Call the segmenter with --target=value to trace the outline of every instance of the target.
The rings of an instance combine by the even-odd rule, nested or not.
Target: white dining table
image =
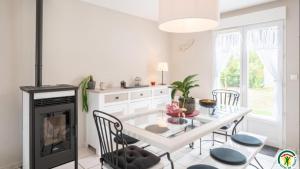
[[[240,119],[247,115],[252,110],[245,107],[230,106],[218,107],[212,116],[211,110],[198,106],[197,110],[200,114],[192,118],[184,118],[185,124],[174,124],[169,122],[171,117],[167,115],[165,109],[157,109],[135,113],[136,114],[127,115],[119,118],[123,124],[123,133],[147,143],[160,149],[166,152],[171,153],[191,143],[200,138],[217,130],[221,127],[228,124]],[[168,130],[163,133],[158,133],[151,131],[147,130],[147,126],[155,125],[163,128]]]

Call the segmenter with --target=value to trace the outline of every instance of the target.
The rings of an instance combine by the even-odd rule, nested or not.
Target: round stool
[[[187,168],[188,169],[219,169],[217,168],[212,166],[201,164],[197,165],[194,165]]]
[[[238,134],[231,136],[232,141],[236,142],[237,143],[242,145],[249,146],[257,147],[262,145],[263,144],[261,140],[260,140],[255,137],[243,134]]]
[[[226,148],[216,148],[211,150],[210,149],[210,153],[211,157],[220,162],[225,164],[234,165],[241,165],[246,163],[247,161],[246,157],[244,155],[237,151],[232,149]]]

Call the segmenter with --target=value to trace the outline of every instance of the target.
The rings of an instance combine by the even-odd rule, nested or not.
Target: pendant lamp
[[[218,26],[220,16],[218,0],[159,0],[159,29],[163,31],[174,33],[190,33],[211,30]]]

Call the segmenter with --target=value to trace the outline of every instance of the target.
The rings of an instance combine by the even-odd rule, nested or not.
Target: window
[[[282,49],[283,44],[282,35],[282,22],[276,22],[244,27],[242,27],[235,29],[216,32],[215,45],[215,83],[214,81],[215,88],[229,89],[239,91],[241,94],[240,104],[251,108],[254,114],[261,117],[276,118],[280,115],[282,108],[282,56],[283,58]]]

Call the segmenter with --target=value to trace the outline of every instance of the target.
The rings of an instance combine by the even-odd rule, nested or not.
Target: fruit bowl
[[[214,108],[215,107],[217,103],[216,100],[206,99],[201,99],[203,100],[199,100],[199,104],[204,107],[209,108]]]

